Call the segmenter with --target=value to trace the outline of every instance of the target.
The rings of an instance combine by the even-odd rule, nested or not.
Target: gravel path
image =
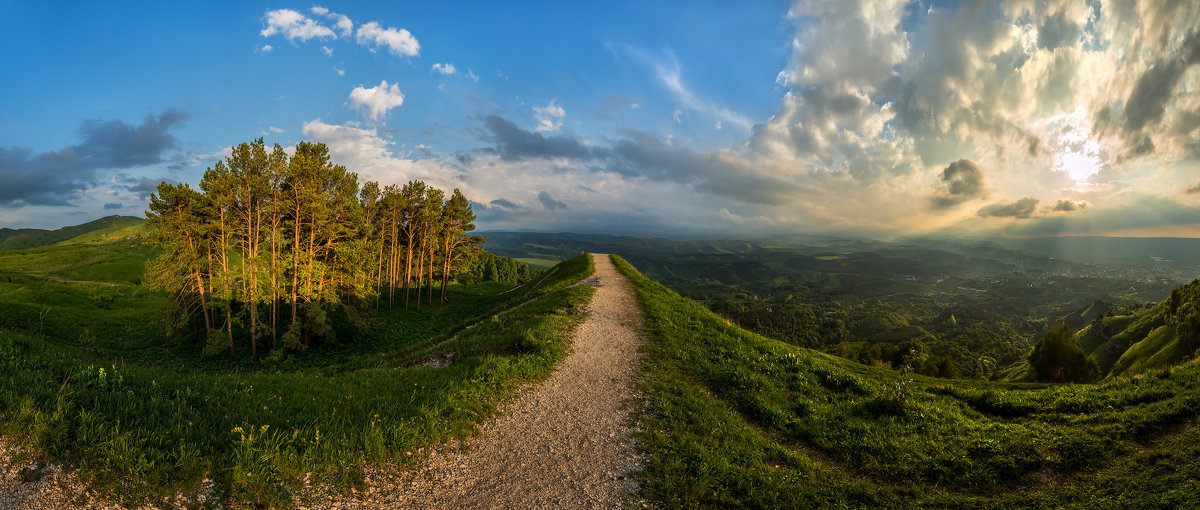
[[[637,391],[635,383],[641,339],[642,313],[629,280],[616,270],[607,254],[593,254],[596,272],[586,283],[598,287],[588,308],[588,318],[575,330],[570,353],[544,382],[527,389],[503,410],[498,418],[482,427],[479,435],[468,440],[465,449],[456,444],[431,453],[426,466],[398,473],[368,473],[370,489],[332,500],[320,496],[297,504],[301,509],[418,508],[612,508],[645,505],[634,497],[638,485],[632,476],[646,461],[639,455],[631,415]],[[0,450],[11,450],[0,458],[0,508],[117,508],[91,498],[86,489],[52,465],[38,482],[29,483],[19,472],[31,462],[10,463],[14,448],[0,441]],[[206,496],[193,499],[181,495],[173,507],[199,506]]]
[[[366,507],[446,508],[613,508],[622,506],[638,485],[631,475],[644,465],[634,439],[630,413],[636,390],[634,380],[638,365],[642,313],[629,280],[616,271],[608,255],[593,254],[596,272],[590,283],[598,287],[588,308],[588,318],[575,331],[571,351],[547,380],[521,394],[495,421],[485,425],[478,436],[468,441],[467,454],[455,450],[433,453],[424,472],[415,473],[391,487],[378,488],[358,503]]]

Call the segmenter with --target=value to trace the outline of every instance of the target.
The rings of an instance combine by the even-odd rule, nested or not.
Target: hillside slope
[[[1191,362],[1146,375],[1095,385],[1004,384],[975,381],[946,381],[866,366],[750,333],[643,276],[621,259],[617,267],[632,279],[646,313],[649,348],[642,369],[648,405],[642,441],[652,460],[641,477],[644,495],[669,507],[809,508],[813,507],[1074,508],[1121,507],[1194,507],[1200,504],[1200,486],[1192,482],[1200,475],[1200,364]]]
[[[108,238],[112,240],[121,239],[122,235],[115,233],[122,232],[130,233],[144,223],[144,219],[139,217],[114,215],[102,218],[78,225],[63,227],[55,230],[33,229],[14,229],[4,228],[0,229],[0,250],[25,249],[47,246],[60,243],[91,234],[91,236],[83,238],[83,242]]]

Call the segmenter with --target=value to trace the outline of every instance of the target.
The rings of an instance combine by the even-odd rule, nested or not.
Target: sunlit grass
[[[1153,506],[1162,501],[1198,501],[1200,487],[1182,482],[1184,476],[1200,472],[1198,457],[1166,451],[1169,445],[1197,434],[1196,416],[1200,406],[1200,366],[1195,363],[1097,385],[1019,385],[973,381],[951,381],[912,376],[912,383],[902,383],[900,373],[858,364],[748,333],[642,275],[616,256],[617,268],[632,278],[645,312],[651,341],[643,372],[648,404],[643,442],[652,459],[641,478],[644,495],[669,507],[910,507],[1094,507],[1099,500]],[[1157,461],[1150,450],[1174,458],[1171,473],[1151,474]],[[1160,474],[1180,483],[1172,485],[1158,482]]]
[[[498,404],[523,384],[542,379],[565,354],[569,338],[594,290],[591,286],[569,286],[594,272],[589,256],[582,255],[565,262],[548,278],[512,292],[502,292],[512,286],[491,284],[454,287],[450,305],[425,307],[420,311],[382,312],[382,329],[355,336],[343,332],[338,342],[267,363],[196,358],[195,348],[166,346],[147,320],[163,299],[131,283],[63,282],[17,267],[0,265],[17,282],[0,275],[1,316],[9,326],[0,330],[0,427],[6,435],[72,467],[118,499],[130,503],[154,501],[179,489],[189,490],[206,478],[214,479],[221,500],[258,505],[287,505],[305,478],[343,488],[362,485],[364,465],[388,466],[412,462],[420,448],[472,433],[477,425],[495,413]]]

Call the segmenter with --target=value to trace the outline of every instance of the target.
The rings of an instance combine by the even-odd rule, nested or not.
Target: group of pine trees
[[[351,318],[382,306],[420,307],[421,300],[447,302],[447,283],[472,269],[471,261],[480,254],[483,238],[470,235],[475,217],[466,198],[456,188],[447,200],[443,191],[413,180],[401,187],[368,182],[360,187],[357,175],[331,163],[326,145],[300,141],[291,157],[277,144],[269,151],[260,138],[233,148],[231,155],[206,171],[197,191],[186,184],[161,183],[151,199],[147,222],[155,227],[151,238],[163,251],[147,265],[148,285],[167,292],[171,298],[165,314],[168,328],[177,332],[202,324],[206,337],[205,354],[236,353],[235,331],[248,347],[251,358],[257,360],[260,345],[296,350],[308,347],[313,338],[325,338],[332,334],[331,313],[340,308]]]

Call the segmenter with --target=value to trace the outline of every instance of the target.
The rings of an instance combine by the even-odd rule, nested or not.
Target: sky
[[[234,145],[258,139],[287,148],[303,140],[326,143],[334,160],[366,180],[395,185],[417,178],[448,191],[459,187],[472,202],[479,229],[557,231],[669,236],[802,234],[1043,236],[1088,235],[1200,237],[1200,2],[962,1],[879,1],[705,2],[492,2],[230,3],[7,2],[0,23],[0,148],[0,227],[58,228],[112,214],[143,215],[149,196],[161,180],[193,184]]]

